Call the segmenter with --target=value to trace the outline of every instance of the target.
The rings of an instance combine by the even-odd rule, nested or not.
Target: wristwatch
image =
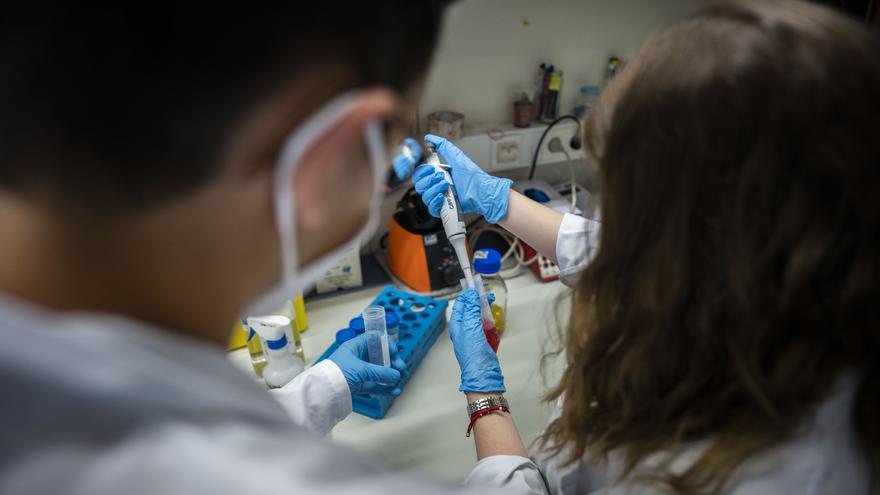
[[[492,407],[500,407],[509,410],[508,401],[504,397],[499,395],[481,399],[472,402],[468,404],[467,409],[468,417],[472,416],[475,412]]]

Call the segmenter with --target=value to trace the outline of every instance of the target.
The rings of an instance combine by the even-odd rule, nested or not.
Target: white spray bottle
[[[277,315],[258,317],[251,317],[247,319],[248,324],[266,343],[266,364],[263,370],[263,377],[267,385],[271,388],[279,388],[285,385],[304,370],[304,362],[296,356],[287,337],[287,329],[291,324],[291,320],[286,317]]]

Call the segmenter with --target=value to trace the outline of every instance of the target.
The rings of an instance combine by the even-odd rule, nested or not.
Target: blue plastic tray
[[[446,325],[446,309],[448,301],[434,299],[405,292],[388,284],[370,305],[379,305],[396,312],[400,318],[398,353],[406,364],[409,376],[400,383],[402,390]],[[394,397],[376,396],[365,394],[358,394],[353,397],[353,410],[363,415],[376,419],[384,417],[394,401]],[[338,345],[334,342],[315,362],[315,364],[325,359],[337,349]]]

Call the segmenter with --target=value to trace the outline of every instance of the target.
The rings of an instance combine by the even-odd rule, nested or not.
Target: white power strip
[[[542,255],[540,255],[536,261],[539,270],[537,274],[541,280],[547,281],[548,280],[553,280],[559,277],[560,273],[559,267],[549,259]]]
[[[518,192],[551,208],[564,213],[568,212],[570,208],[570,200],[567,200],[545,181],[537,179],[527,180],[516,181],[511,187]],[[539,201],[534,198],[535,194],[530,194],[536,191],[547,199],[544,201]]]

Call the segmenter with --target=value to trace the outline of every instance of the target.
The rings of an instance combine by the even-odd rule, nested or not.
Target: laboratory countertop
[[[349,447],[383,463],[390,469],[411,471],[439,480],[463,480],[476,463],[473,439],[464,437],[468,421],[464,395],[459,392],[460,375],[447,328],[439,337],[383,419],[375,420],[354,413],[337,425],[331,434],[333,441]],[[499,350],[499,354],[512,414],[527,447],[542,432],[553,408],[541,400],[549,386],[559,377],[561,358],[553,358],[542,370],[541,359],[545,352],[559,345],[557,330],[565,321],[567,301],[557,304],[566,288],[558,282],[542,283],[529,271],[523,270],[519,276],[506,281],[509,292],[506,325]],[[334,341],[336,331],[347,326],[348,320],[359,314],[383,288],[378,287],[306,304],[309,328],[302,335],[302,342],[307,361],[312,362]],[[241,369],[253,374],[246,349],[230,352],[230,359]]]

